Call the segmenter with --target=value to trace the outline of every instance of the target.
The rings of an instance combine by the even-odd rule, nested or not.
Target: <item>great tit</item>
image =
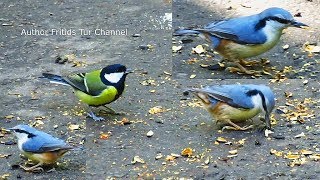
[[[125,86],[125,81],[127,74],[132,72],[126,68],[126,66],[119,64],[114,64],[107,66],[101,70],[96,70],[91,72],[75,74],[63,77],[58,75],[47,73],[43,73],[41,78],[49,79],[51,83],[54,83],[71,86],[74,90],[75,95],[83,102],[91,106],[96,107],[103,106],[107,108],[110,113],[116,113],[114,110],[104,105],[111,103],[116,100],[120,97],[124,90]],[[105,120],[103,119],[105,118],[96,116],[91,110],[87,115],[97,121]]]

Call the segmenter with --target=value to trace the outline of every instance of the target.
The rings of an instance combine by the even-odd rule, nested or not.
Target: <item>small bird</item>
[[[307,27],[307,25],[297,21],[293,17],[289,12],[281,8],[273,7],[265,10],[258,14],[230,19],[222,21],[210,23],[201,29],[180,29],[175,31],[174,35],[198,35],[212,44],[214,49],[227,60],[235,64],[239,68],[233,68],[229,67],[229,70],[233,69],[233,71],[242,72],[248,74],[256,74],[261,72],[251,70],[247,70],[243,65],[253,64],[258,62],[249,63],[244,60],[246,58],[257,56],[271,49],[278,43],[283,30],[288,27],[296,27],[300,28]]]
[[[270,115],[275,105],[275,97],[271,89],[264,85],[255,85],[251,84],[245,85],[237,85],[236,84],[232,85],[208,86],[202,89],[190,89],[186,92],[191,92],[197,96],[201,101],[204,106],[211,115],[216,121],[222,122],[231,125],[223,127],[223,129],[240,130],[245,130],[249,129],[253,127],[252,125],[244,127],[241,127],[235,123],[239,122],[243,122],[247,120],[252,118],[262,112],[265,114],[265,120],[267,128],[271,129]]]
[[[107,66],[101,70],[96,70],[91,72],[75,74],[64,77],[58,75],[47,73],[43,73],[41,78],[49,79],[51,83],[55,83],[64,85],[71,86],[74,90],[75,95],[83,102],[91,106],[96,107],[103,106],[109,110],[109,113],[118,114],[112,109],[106,106],[105,105],[110,103],[118,99],[122,94],[124,90],[125,86],[125,81],[127,74],[132,72],[123,65],[119,64],[114,64]],[[97,121],[105,120],[103,119],[105,118],[96,116],[91,110],[87,115]]]
[[[46,133],[24,124],[21,124],[9,129],[11,131],[15,134],[18,139],[18,147],[21,152],[25,156],[30,160],[37,163],[37,164],[31,167],[27,167],[20,165],[25,171],[33,171],[44,170],[40,166],[47,164],[54,164],[58,158],[62,157],[65,153],[74,148],[62,140],[54,137]]]

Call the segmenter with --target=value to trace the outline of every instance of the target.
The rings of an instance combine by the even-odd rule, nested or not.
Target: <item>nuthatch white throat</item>
[[[226,126],[222,129],[245,130],[253,127],[252,125],[244,127],[241,127],[235,123],[239,122],[243,122],[247,120],[252,118],[262,112],[265,114],[265,122],[267,127],[271,129],[270,115],[275,105],[275,97],[271,89],[264,85],[257,85],[250,84],[246,85],[230,85],[212,86],[208,86],[202,89],[192,89],[186,90],[193,93],[200,99],[204,106],[211,115],[217,122],[222,122],[228,124],[232,126]]]
[[[235,64],[239,68],[233,68],[234,70],[248,74],[254,74],[259,72],[247,70],[243,65],[258,63],[259,62],[247,62],[243,60],[246,58],[253,57],[261,54],[271,49],[278,43],[284,29],[288,27],[307,27],[307,25],[297,21],[293,17],[289,12],[281,8],[273,7],[265,10],[258,14],[242,17],[234,18],[227,20],[210,23],[201,29],[180,29],[175,31],[174,35],[198,35],[212,44],[215,50],[227,60]]]
[[[44,132],[38,130],[27,125],[18,125],[8,130],[12,131],[18,139],[18,147],[21,152],[25,156],[30,160],[38,164],[30,167],[19,166],[26,171],[30,171],[43,170],[40,166],[46,164],[53,164],[68,151],[74,148],[62,140],[54,137]]]

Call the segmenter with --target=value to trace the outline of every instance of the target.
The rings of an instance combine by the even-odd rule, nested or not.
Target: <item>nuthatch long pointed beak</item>
[[[271,125],[270,114],[268,113],[266,113],[265,117],[265,121],[268,129],[271,129]]]
[[[291,24],[292,26],[300,28],[308,28],[309,26],[303,23],[296,21],[292,21]]]

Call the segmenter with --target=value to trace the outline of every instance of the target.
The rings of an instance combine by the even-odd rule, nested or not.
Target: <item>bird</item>
[[[243,122],[252,118],[261,113],[264,113],[265,117],[264,118],[267,128],[271,130],[271,124],[270,115],[275,105],[275,97],[273,92],[268,86],[262,85],[246,84],[242,85],[238,84],[231,84],[229,85],[215,85],[209,86],[199,89],[198,88],[188,89],[185,91],[186,93],[190,92],[200,99],[202,103],[205,108],[210,114],[216,122],[221,122],[232,126],[224,126],[222,130],[226,129],[231,130],[246,130],[254,127],[252,125],[248,126],[242,127],[234,123]]]
[[[9,131],[13,132],[18,139],[18,147],[21,152],[26,157],[37,164],[31,167],[27,167],[20,165],[25,171],[33,171],[44,170],[39,166],[46,165],[51,165],[55,163],[57,159],[63,156],[67,152],[75,148],[61,139],[51,136],[51,135],[24,124],[20,124],[12,128],[8,129]]]
[[[42,78],[49,79],[51,83],[66,85],[72,87],[76,96],[84,103],[90,106],[95,107],[104,106],[110,113],[115,114],[119,114],[112,109],[106,106],[105,105],[110,103],[118,99],[122,94],[124,92],[126,76],[133,71],[126,68],[126,66],[119,64],[113,64],[105,67],[99,70],[95,70],[91,72],[74,74],[69,75],[64,77],[62,76],[49,73],[42,73]],[[87,115],[96,121],[101,121],[105,119],[95,115],[92,110]]]
[[[174,36],[195,35],[199,36],[212,44],[213,48],[226,60],[235,64],[238,68],[229,67],[228,69],[233,71],[240,72],[251,75],[261,73],[258,71],[248,70],[242,65],[247,65],[251,63],[244,60],[244,59],[256,56],[266,52],[272,48],[278,43],[284,29],[288,27],[293,27],[304,28],[308,27],[306,24],[296,21],[290,13],[284,9],[276,7],[272,7],[265,10],[260,13],[254,15],[239,17],[221,21],[213,22],[201,28],[187,29],[179,29],[174,32]]]

